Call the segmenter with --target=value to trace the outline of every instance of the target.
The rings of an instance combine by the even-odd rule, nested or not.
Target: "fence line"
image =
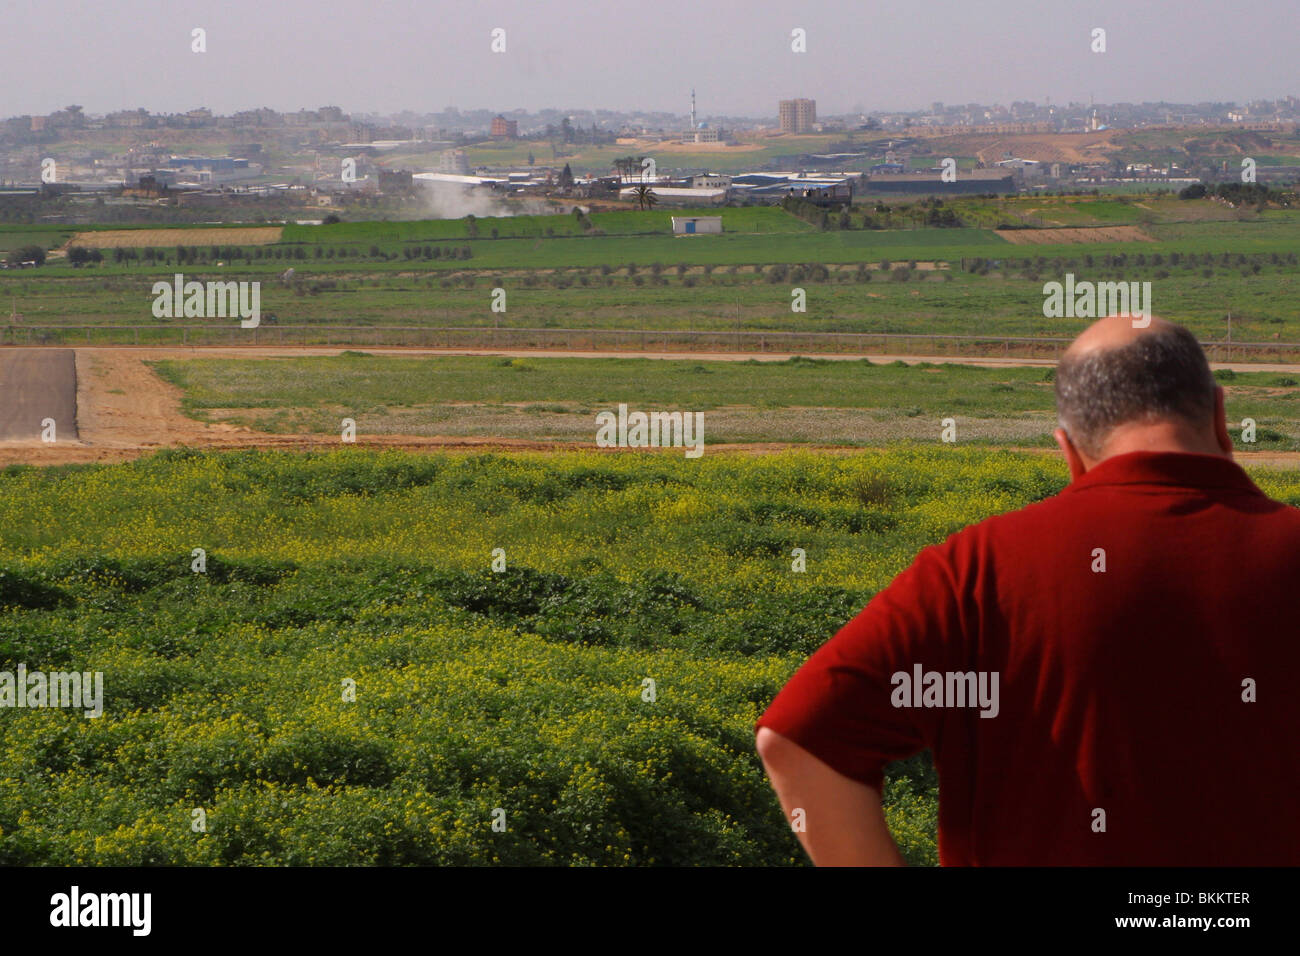
[[[556,349],[601,351],[732,352],[819,354],[909,354],[980,358],[994,357],[1056,359],[1073,339],[1054,336],[1012,336],[930,333],[816,332],[738,330],[677,330],[384,326],[267,325],[246,330],[234,325],[77,325],[0,327],[0,346],[125,346],[192,347],[313,346],[334,347]],[[1300,342],[1201,342],[1211,361],[1239,360],[1300,362]]]

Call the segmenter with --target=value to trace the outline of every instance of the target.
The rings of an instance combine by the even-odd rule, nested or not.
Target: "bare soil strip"
[[[243,348],[179,349],[88,348],[75,350],[75,371],[70,349],[0,349],[0,402],[7,409],[20,390],[38,394],[53,381],[75,413],[76,430],[65,430],[60,422],[57,443],[41,443],[38,430],[29,438],[0,439],[0,465],[19,463],[44,465],[128,460],[164,447],[317,450],[337,449],[341,443],[337,435],[274,435],[239,426],[199,423],[180,411],[181,390],[162,380],[143,363],[147,359],[210,356],[266,358],[313,354],[338,354],[342,349]],[[544,441],[486,436],[428,435],[362,435],[357,438],[358,447],[438,451],[559,451],[596,450],[591,441]],[[792,449],[814,450],[837,454],[860,454],[860,447],[794,442],[709,444],[709,453],[767,454]],[[1299,452],[1251,452],[1237,455],[1242,464],[1281,468],[1300,468]],[[614,353],[515,352],[459,350],[376,349],[374,354],[609,355]],[[741,356],[734,353],[668,353],[651,357],[733,360],[755,357],[778,361],[788,356]],[[1022,360],[963,360],[969,363],[1001,367],[1053,363]],[[1243,365],[1242,369],[1300,372],[1298,367]],[[964,361],[941,357],[900,356],[905,361]],[[1008,449],[1055,455],[1051,449],[1013,447]],[[631,453],[680,454],[680,450],[665,449]],[[616,353],[626,357],[647,357],[647,353]],[[894,356],[871,356],[876,361],[893,360]],[[608,454],[628,454],[627,450],[609,449]]]
[[[1013,244],[1079,244],[1142,241],[1147,242],[1156,241],[1135,226],[1114,226],[1110,227],[1080,227],[1013,229],[1002,229],[996,230],[998,236]]]
[[[797,357],[844,361],[868,360],[877,364],[901,361],[910,364],[958,364],[994,368],[1027,367],[1052,367],[1057,360],[1014,357],[1002,358],[971,356],[876,353],[845,353],[637,350],[458,348],[352,346],[225,346],[173,347],[97,346],[76,348],[76,352],[94,355],[121,354],[144,360],[200,358],[281,358],[339,355],[346,351],[388,356],[425,357],[444,355],[468,355],[528,358],[637,358],[684,361],[752,361],[783,362]],[[1273,372],[1300,375],[1300,363],[1211,362],[1211,368],[1250,372]]]
[[[212,245],[261,245],[279,242],[283,226],[266,226],[262,227],[222,228],[104,230],[79,232],[68,241],[65,247],[102,248],[129,247],[142,248],[151,246],[159,248],[181,245],[189,246]]]

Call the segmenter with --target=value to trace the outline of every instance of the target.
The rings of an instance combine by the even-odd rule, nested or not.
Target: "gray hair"
[[[1172,323],[1149,329],[1124,346],[1096,349],[1064,357],[1056,368],[1055,391],[1059,422],[1074,444],[1089,457],[1098,458],[1112,429],[1128,422],[1179,420],[1200,427],[1212,416],[1215,405],[1215,383],[1200,343],[1186,327]]]

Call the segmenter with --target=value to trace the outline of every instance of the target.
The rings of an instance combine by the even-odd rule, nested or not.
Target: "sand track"
[[[181,391],[158,376],[144,362],[149,359],[240,356],[247,359],[338,354],[342,349],[245,348],[205,349],[81,348],[77,349],[0,349],[0,370],[17,363],[28,371],[0,376],[0,405],[8,404],[3,385],[41,379],[40,369],[55,368],[57,353],[75,351],[76,431],[59,430],[59,442],[45,443],[34,437],[4,440],[0,431],[0,466],[18,463],[41,465],[123,461],[167,447],[249,449],[330,450],[341,447],[338,435],[278,435],[226,424],[208,424],[191,419],[181,412]],[[499,437],[456,436],[361,435],[355,447],[415,450],[515,451],[595,451],[591,442],[540,441]],[[709,360],[785,359],[787,355],[720,353],[570,353],[547,351],[372,349],[372,353],[414,356],[439,354],[538,355],[608,355]],[[709,445],[709,453],[767,454],[794,448],[855,455],[863,450],[856,446],[779,442]],[[1283,468],[1300,468],[1300,452],[1269,451],[1238,454],[1241,464]],[[964,359],[964,363],[998,367],[1055,364],[1047,361]],[[876,356],[872,361],[947,362],[955,360],[937,356]],[[1266,366],[1236,365],[1241,370],[1300,372],[1300,367],[1287,365]],[[1054,450],[1043,448],[1014,448],[1031,453],[1055,454]],[[677,450],[636,452],[680,454]],[[607,449],[606,454],[627,454],[617,449]],[[855,359],[863,356],[833,356],[840,359]]]

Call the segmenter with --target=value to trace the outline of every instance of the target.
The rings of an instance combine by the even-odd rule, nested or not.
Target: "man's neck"
[[[1223,449],[1213,437],[1168,424],[1157,424],[1120,429],[1112,434],[1104,447],[1100,458],[1086,462],[1089,468],[1107,459],[1137,451],[1211,455],[1231,459],[1231,452]]]

